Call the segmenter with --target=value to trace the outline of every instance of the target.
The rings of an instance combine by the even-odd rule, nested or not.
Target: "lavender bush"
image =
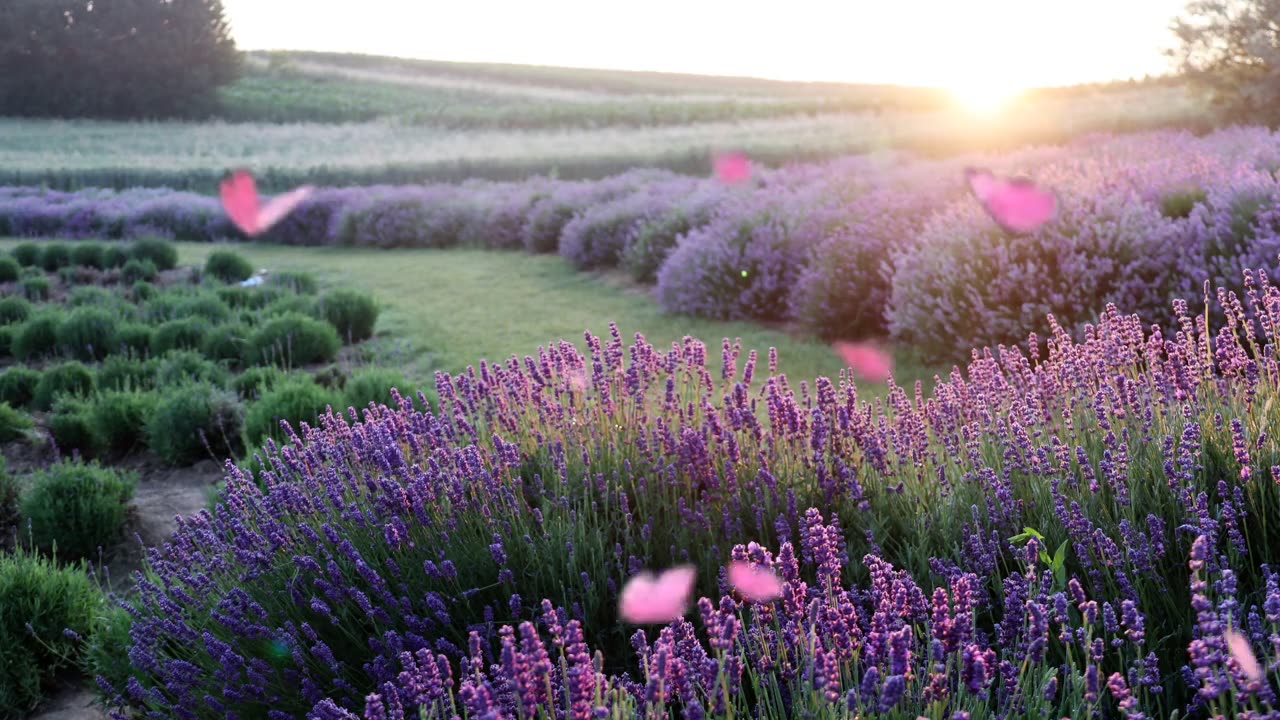
[[[1078,717],[1263,716],[1275,712],[1280,640],[1280,586],[1272,568],[1280,541],[1280,451],[1267,434],[1277,418],[1279,291],[1265,274],[1252,273],[1245,298],[1221,294],[1226,326],[1212,327],[1177,300],[1168,333],[1109,307],[1076,338],[1052,320],[1045,354],[977,352],[928,395],[895,387],[885,402],[867,403],[847,377],[793,385],[767,361],[725,340],[717,363],[695,339],[660,350],[643,340],[586,337],[586,355],[564,342],[530,357],[437,377],[439,414],[417,412],[407,400],[298,427],[283,448],[268,448],[255,475],[231,466],[217,510],[184,520],[171,544],[152,550],[130,612],[129,680],[102,686],[111,701],[151,715],[189,717],[470,717]],[[619,623],[614,610],[621,582],[641,569],[681,562],[699,566],[699,607],[687,620],[645,631]],[[786,583],[781,599],[749,605],[729,594],[718,571],[730,557],[776,568]],[[1222,638],[1227,627],[1242,631],[1265,667],[1262,680],[1248,677]]]

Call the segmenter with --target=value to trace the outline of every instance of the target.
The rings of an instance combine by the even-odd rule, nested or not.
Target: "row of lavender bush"
[[[1050,318],[1051,334],[1028,351],[977,352],[926,396],[919,385],[868,403],[847,378],[793,384],[767,359],[726,340],[717,359],[696,339],[658,349],[637,336],[586,337],[586,354],[564,342],[527,357],[437,378],[440,414],[416,412],[410,404],[323,417],[269,452],[258,475],[231,466],[217,510],[183,520],[171,544],[151,550],[136,598],[123,602],[116,639],[95,640],[106,698],[149,717],[214,718],[731,718],[1055,718],[1280,717],[1280,555],[1280,451],[1270,434],[1280,416],[1280,292],[1263,272],[1242,274],[1244,294],[1211,297],[1219,312],[1194,315],[1178,300],[1165,332],[1110,307],[1076,339]],[[619,587],[635,572],[684,562],[698,565],[700,600],[688,619],[660,628],[627,627],[615,615]],[[775,568],[786,582],[783,597],[767,605],[745,603],[728,592],[721,569],[731,557]],[[1242,632],[1262,664],[1259,678],[1228,651],[1226,630]]]
[[[456,185],[325,189],[263,239],[297,245],[333,244],[381,247],[446,247],[458,245],[561,254],[581,269],[625,268],[640,282],[656,282],[655,295],[668,311],[728,319],[795,320],[829,339],[890,335],[939,359],[958,360],[971,347],[1020,342],[1031,332],[1045,333],[1044,316],[1051,312],[1074,333],[1110,301],[1153,321],[1169,321],[1169,300],[1178,295],[1198,296],[1204,280],[1237,288],[1241,269],[1269,262],[1280,249],[1280,185],[1273,172],[1280,164],[1280,136],[1261,129],[1231,129],[1201,138],[1175,133],[1083,138],[1067,146],[1026,150],[1007,156],[934,162],[896,155],[859,157],[760,172],[747,183],[732,187],[657,170],[636,170],[599,181],[557,181],[541,178],[515,183],[472,182]],[[163,190],[59,192],[0,188],[0,235],[118,237],[158,234],[186,240],[211,241],[237,236],[213,198]],[[1030,173],[1060,194],[1060,215],[1029,237],[1001,232],[964,193],[960,170],[967,162]]]

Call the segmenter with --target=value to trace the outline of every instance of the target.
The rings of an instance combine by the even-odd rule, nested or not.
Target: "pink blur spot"
[[[855,375],[869,381],[884,382],[889,380],[893,371],[893,358],[888,352],[872,344],[841,341],[835,341],[833,348]]]
[[[1042,189],[1029,179],[1023,178],[1006,179],[997,177],[988,170],[970,168],[965,170],[965,176],[971,190],[991,217],[1003,228],[1012,233],[1027,233],[1032,232],[1048,222],[1055,215],[1057,202],[1053,193]]]
[[[1252,650],[1249,642],[1241,633],[1229,629],[1224,635],[1231,655],[1239,666],[1242,673],[1255,682],[1260,682],[1264,677],[1262,669]]]
[[[781,596],[783,589],[782,582],[772,570],[741,561],[734,561],[729,566],[727,572],[729,584],[745,598],[750,601],[761,603],[769,602]]]
[[[241,169],[220,183],[220,194],[223,206],[232,222],[248,236],[253,237],[261,234],[288,215],[315,190],[309,186],[303,186],[276,197],[262,205],[253,175]]]
[[[716,156],[713,163],[715,176],[722,182],[728,184],[737,184],[745,182],[750,179],[752,169],[750,160],[746,154],[741,152],[722,153]]]
[[[619,616],[626,622],[638,624],[664,624],[679,619],[688,612],[696,576],[696,568],[691,565],[681,565],[664,571],[656,576],[649,572],[642,572],[630,578],[623,587],[619,599]]]

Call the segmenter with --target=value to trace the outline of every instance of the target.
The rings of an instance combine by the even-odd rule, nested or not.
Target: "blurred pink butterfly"
[[[1041,189],[1028,178],[998,178],[988,170],[970,168],[965,170],[965,176],[971,190],[991,217],[1005,230],[1015,233],[1028,233],[1037,229],[1052,218],[1056,210],[1056,198],[1051,192]]]
[[[1257,682],[1263,679],[1263,672],[1251,648],[1249,641],[1240,633],[1229,629],[1225,634],[1231,656],[1235,659],[1243,673],[1251,680]]]
[[[260,235],[289,214],[315,190],[310,186],[303,186],[276,197],[263,205],[259,196],[253,176],[248,171],[237,171],[220,183],[220,193],[223,206],[233,223],[247,235],[251,237]]]
[[[642,572],[630,578],[623,587],[619,600],[619,614],[622,620],[635,624],[669,623],[682,617],[689,609],[697,571],[693,565],[682,565],[664,571],[656,576],[649,572]]]
[[[729,565],[727,573],[729,584],[749,601],[762,603],[769,602],[782,595],[782,582],[772,570],[741,561],[734,561]]]
[[[876,382],[883,382],[889,379],[893,370],[893,358],[889,353],[871,344],[837,341],[832,345],[835,351],[855,374],[864,379]]]
[[[728,184],[737,184],[747,181],[751,175],[751,163],[747,155],[741,152],[733,152],[717,155],[714,159],[714,174],[722,182]]]

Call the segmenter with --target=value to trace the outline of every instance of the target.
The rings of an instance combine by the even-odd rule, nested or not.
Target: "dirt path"
[[[192,515],[206,508],[210,491],[223,476],[222,466],[210,458],[188,468],[170,468],[148,453],[136,454],[112,466],[137,472],[139,479],[128,522],[119,543],[105,554],[105,570],[110,579],[109,590],[120,595],[132,594],[133,573],[143,567],[144,547],[164,543],[177,528],[175,517]],[[71,678],[48,696],[45,703],[33,714],[29,715],[29,720],[104,720],[109,716],[95,705],[97,695]],[[2,448],[10,472],[17,476],[46,467],[55,460],[48,446],[11,443]]]

